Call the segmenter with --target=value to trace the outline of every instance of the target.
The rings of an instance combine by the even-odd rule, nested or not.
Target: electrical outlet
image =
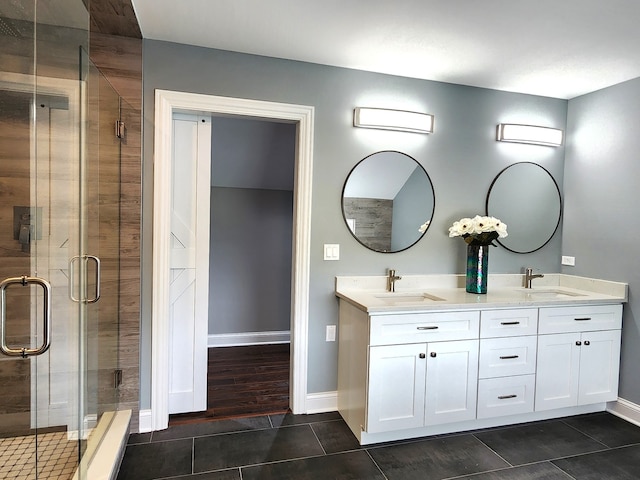
[[[326,341],[329,342],[334,342],[336,339],[336,325],[327,325],[326,328]]]
[[[562,265],[569,266],[575,266],[575,257],[571,256],[563,256],[562,255],[561,260]]]

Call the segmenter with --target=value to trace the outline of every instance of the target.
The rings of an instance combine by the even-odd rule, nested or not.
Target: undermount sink
[[[521,290],[528,298],[537,299],[550,299],[568,297],[574,297],[585,296],[582,294],[569,291],[551,288],[539,289],[525,289],[527,288]]]
[[[446,301],[442,298],[425,292],[388,292],[375,294],[374,297],[382,300],[388,303],[420,303],[434,301]]]

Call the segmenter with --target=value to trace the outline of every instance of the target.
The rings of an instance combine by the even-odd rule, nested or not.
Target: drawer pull
[[[575,321],[590,321],[591,319],[591,317],[584,317],[580,318],[574,318]]]
[[[521,323],[518,321],[505,321],[500,323],[502,324],[500,325],[518,325]]]
[[[503,359],[515,359],[519,358],[519,355],[510,355],[508,356],[501,356],[498,358]]]
[[[417,330],[435,330],[439,328],[438,326],[425,326],[421,327],[417,327]]]
[[[509,399],[516,398],[517,396],[516,394],[512,394],[510,395],[506,395],[498,396],[498,399],[502,400],[503,399]]]

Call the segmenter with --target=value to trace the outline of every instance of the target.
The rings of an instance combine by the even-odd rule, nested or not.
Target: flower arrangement
[[[454,237],[461,236],[468,245],[494,245],[492,242],[498,238],[503,238],[507,236],[507,225],[503,223],[498,219],[494,217],[476,215],[474,218],[463,218],[453,223],[449,230],[449,237]]]

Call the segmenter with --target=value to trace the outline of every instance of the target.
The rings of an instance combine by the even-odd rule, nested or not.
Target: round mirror
[[[430,178],[422,166],[413,158],[403,153],[395,151],[381,151],[364,158],[352,169],[345,182],[342,197],[343,216],[350,231],[361,244],[377,252],[392,253],[404,250],[415,244],[424,234],[430,223],[434,212],[435,196]]]
[[[540,249],[550,241],[559,225],[562,211],[562,204],[560,190],[552,175],[544,168],[532,162],[524,162],[511,165],[500,172],[493,181],[488,193],[486,203],[487,215],[497,217],[508,226],[508,236],[497,241],[508,250],[517,253],[530,253]]]

